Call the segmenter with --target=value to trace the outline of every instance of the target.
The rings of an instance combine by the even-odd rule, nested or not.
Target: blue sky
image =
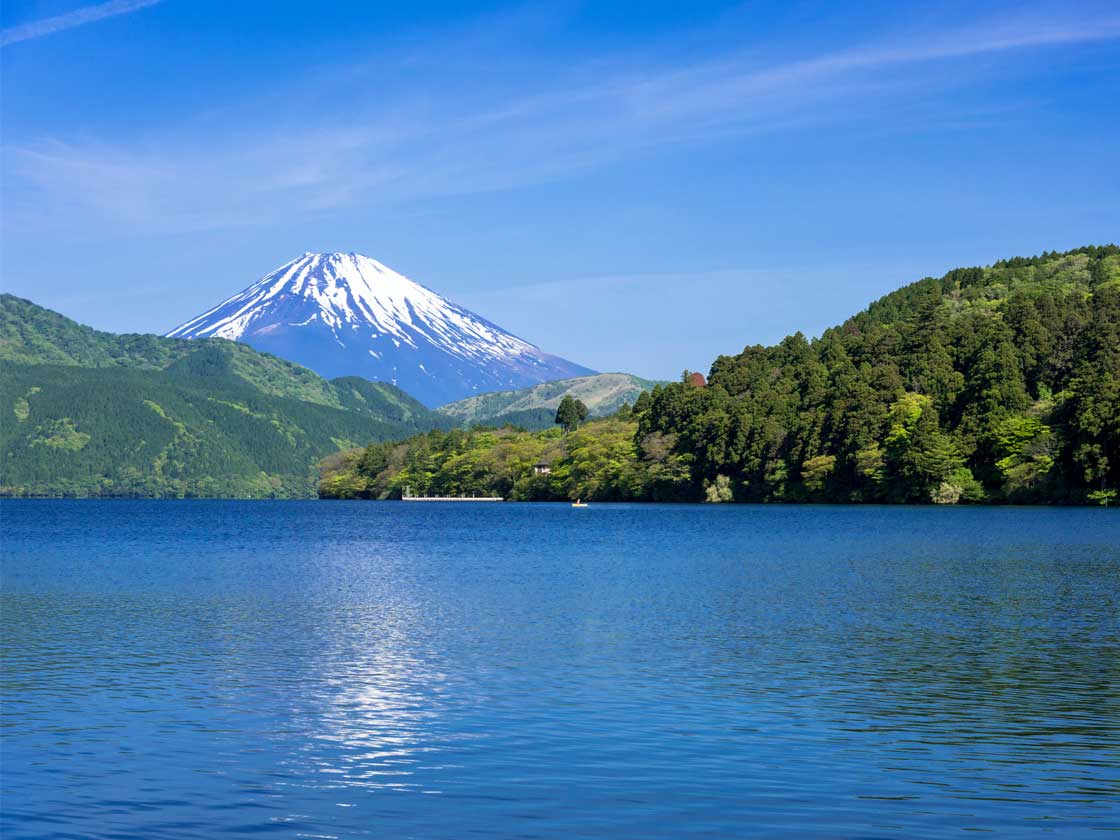
[[[114,0],[104,3],[8,0],[2,6],[2,287],[104,330],[165,331],[307,249],[367,253],[549,350],[597,368],[664,377],[799,329],[814,335],[904,282],[1010,256],[1120,240],[1120,7],[1115,2],[1009,3],[786,2],[482,3],[229,3],[204,0]]]

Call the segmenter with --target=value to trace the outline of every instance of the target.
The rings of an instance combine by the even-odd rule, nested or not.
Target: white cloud
[[[208,229],[296,220],[355,206],[506,189],[546,181],[664,147],[832,121],[857,121],[861,112],[933,87],[970,82],[970,70],[953,75],[943,65],[973,56],[1119,37],[1120,18],[1085,21],[1012,21],[822,54],[801,60],[762,65],[748,52],[680,67],[640,63],[641,72],[604,60],[587,67],[537,67],[536,76],[495,73],[473,97],[461,97],[452,80],[427,80],[424,98],[407,95],[333,96],[328,84],[304,105],[294,98],[290,107],[249,119],[206,117],[142,133],[144,140],[96,141],[51,138],[4,148],[10,191],[6,224],[10,229],[56,227],[111,235]],[[40,22],[39,27],[73,25],[150,4],[156,0],[119,0]],[[334,110],[321,105],[334,99],[341,104]],[[383,57],[380,67],[392,67],[391,57]],[[956,110],[955,121],[969,117]]]
[[[111,17],[129,13],[158,3],[162,0],[111,0],[107,2],[82,8],[60,15],[7,28],[0,32],[0,47],[27,40],[41,37],[61,31]]]

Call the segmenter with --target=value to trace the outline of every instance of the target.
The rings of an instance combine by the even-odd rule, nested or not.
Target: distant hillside
[[[305,368],[224,339],[192,341],[145,335],[116,335],[97,331],[20,298],[0,294],[0,495],[128,495],[151,496],[304,497],[314,492],[314,464],[328,453],[372,439],[388,440],[451,424],[394,386],[347,377],[328,382]]]
[[[86,367],[122,367],[163,370],[169,369],[206,376],[233,376],[270,395],[287,397],[333,407],[360,410],[389,421],[432,420],[430,410],[396,386],[350,376],[327,381],[305,367],[235,342],[218,338],[201,340],[171,339],[149,334],[116,334],[98,331],[22,298],[0,293],[0,361],[33,364],[56,364]]]
[[[452,418],[461,426],[482,425],[502,426],[508,423],[528,429],[543,429],[551,427],[557,406],[566,394],[580,400],[588,407],[591,418],[609,415],[625,404],[634,402],[641,393],[652,389],[656,382],[621,373],[606,373],[544,383],[517,390],[487,393],[436,408],[437,413]]]

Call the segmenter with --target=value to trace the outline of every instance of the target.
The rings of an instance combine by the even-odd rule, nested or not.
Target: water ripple
[[[5,838],[175,838],[262,834],[289,837],[466,837],[736,836],[933,837],[970,829],[1012,837],[1095,835],[1120,828],[1120,518],[1115,511],[602,506],[576,519],[565,506],[430,506],[291,503],[5,502],[2,507],[2,833]]]

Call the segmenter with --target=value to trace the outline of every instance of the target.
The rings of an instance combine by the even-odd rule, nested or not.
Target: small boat
[[[580,499],[578,499],[571,503],[572,508],[584,508],[588,507],[588,503],[582,503]]]

